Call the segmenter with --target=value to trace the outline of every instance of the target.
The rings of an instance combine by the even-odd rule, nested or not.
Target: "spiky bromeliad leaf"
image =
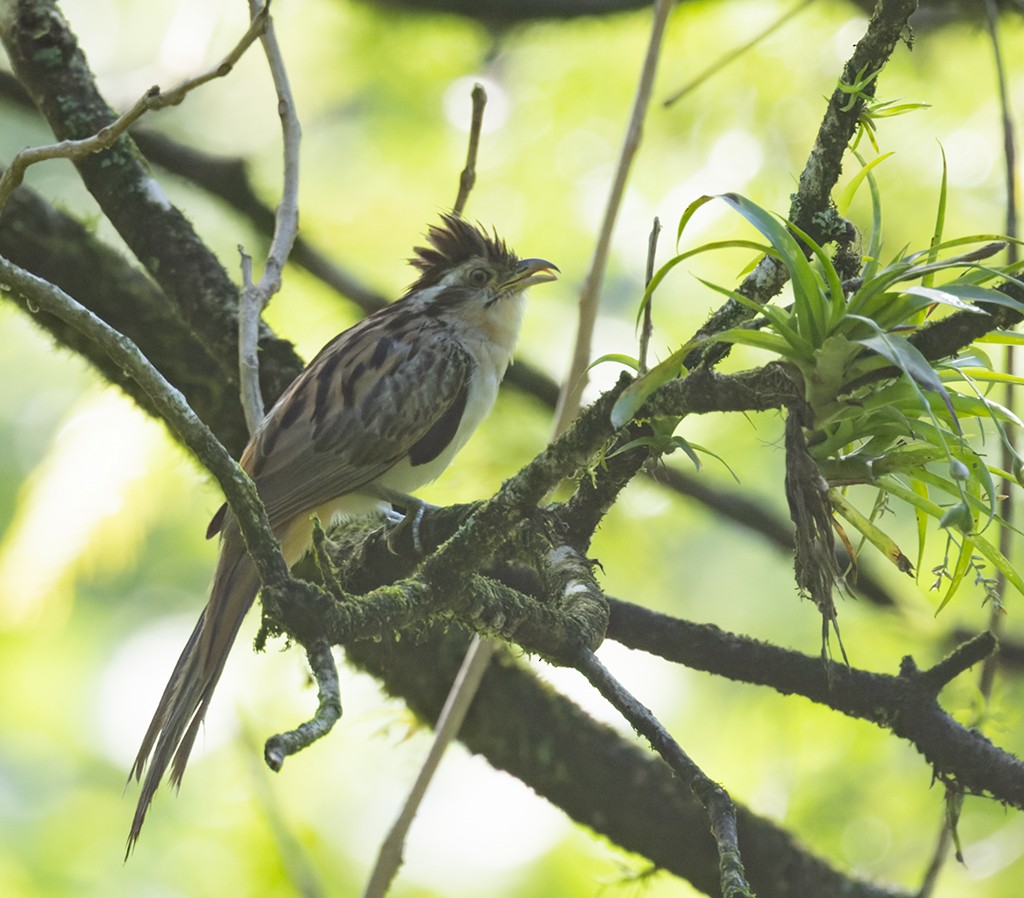
[[[856,341],[880,355],[899,368],[916,384],[922,388],[934,391],[942,398],[958,431],[960,431],[959,422],[951,399],[937,372],[919,350],[905,339],[897,335],[884,332],[870,319],[856,316],[863,322],[869,325],[876,332],[873,336],[862,338]]]
[[[612,426],[617,430],[630,421],[654,390],[679,376],[682,370],[684,360],[698,342],[690,341],[631,384],[620,394],[612,408],[610,416]]]
[[[948,511],[927,497],[909,488],[893,475],[884,475],[876,480],[877,485],[895,497],[918,509],[930,518],[940,522]],[[972,534],[962,538],[973,544],[974,548],[999,570],[1021,595],[1024,595],[1024,579],[1014,565],[1000,552],[998,548],[979,534]]]
[[[818,346],[827,334],[827,312],[822,297],[821,283],[804,252],[783,221],[739,194],[727,193],[720,196],[752,224],[772,245],[788,269],[791,278],[794,300],[794,316],[798,322],[800,334]]]

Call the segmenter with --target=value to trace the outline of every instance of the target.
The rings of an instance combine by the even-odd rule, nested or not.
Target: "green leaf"
[[[960,428],[952,402],[936,371],[922,354],[904,338],[883,332],[870,319],[860,318],[878,330],[875,336],[861,339],[857,341],[885,358],[898,367],[917,384],[926,389],[932,390],[941,396],[948,409],[959,432]]]
[[[688,445],[694,450],[709,456],[722,464],[733,478],[737,484],[741,483],[740,479],[731,466],[725,461],[723,457],[702,445],[690,442]]]
[[[913,576],[913,565],[902,551],[897,543],[849,502],[839,489],[830,489],[829,498],[834,509],[855,528],[891,562],[902,572]]]
[[[672,269],[685,260],[705,252],[726,248],[741,248],[752,249],[761,253],[774,254],[771,247],[753,241],[741,240],[728,240],[707,243],[677,255],[665,262],[654,275],[646,287],[637,312],[636,322],[639,323],[655,291]]]
[[[1019,427],[1024,425],[1021,420],[1011,411],[993,400],[980,395],[970,396],[956,391],[949,393],[958,417],[977,418],[989,417],[997,425],[1004,421]],[[998,373],[992,372],[989,379],[996,383],[1011,377],[1007,375],[1000,377]],[[982,376],[979,380],[987,379]]]
[[[601,364],[609,362],[621,364],[635,371],[639,371],[639,361],[635,358],[624,354],[614,353],[610,353],[601,356],[590,363],[587,369],[588,371]]]
[[[621,393],[613,406],[610,417],[613,428],[617,430],[630,421],[649,396],[659,387],[678,377],[682,369],[684,359],[700,341],[689,341],[682,347],[631,384]]]
[[[849,207],[858,189],[875,167],[895,154],[890,151],[876,157],[866,164],[861,160],[861,168],[837,197],[836,202],[837,207],[841,214],[845,214]]]
[[[673,449],[679,448],[686,454],[693,464],[696,471],[700,471],[702,466],[699,458],[695,450],[690,443],[680,436],[677,435],[672,437],[670,444]]]
[[[704,195],[699,197],[688,205],[680,219],[677,230],[676,244],[677,248],[681,239],[683,231],[694,214],[703,206],[715,199],[713,195]]]
[[[969,569],[973,555],[974,545],[970,538],[964,538],[961,543],[956,565],[950,577],[949,587],[935,611],[936,615],[944,609],[956,593]]]
[[[788,357],[801,359],[809,363],[813,360],[816,349],[791,326],[792,317],[785,311],[770,304],[761,306],[736,291],[725,288],[700,278],[697,279],[708,288],[727,296],[748,308],[765,316],[773,328],[790,346]],[[721,338],[721,333],[713,336]]]
[[[841,334],[835,334],[826,338],[814,357],[813,376],[806,380],[806,398],[817,414],[821,415],[828,404],[834,402],[848,378],[850,365],[857,356],[863,354],[863,347],[858,343],[851,341]]]
[[[738,194],[728,193],[720,196],[724,200],[750,222],[774,247],[789,271],[791,279],[794,298],[794,316],[798,324],[797,331],[815,346],[819,345],[826,335],[825,311],[822,305],[820,283],[804,253],[784,222],[777,217]]]
[[[765,350],[796,362],[803,361],[803,358],[795,353],[789,343],[779,335],[746,328],[731,328],[712,335],[711,339],[717,341],[745,345]]]
[[[872,211],[872,224],[867,245],[864,252],[864,262],[861,272],[861,276],[864,282],[870,282],[877,272],[882,240],[882,213],[880,192],[870,165],[866,165],[862,156],[854,150],[853,154],[857,158],[866,174],[870,191]]]
[[[845,293],[841,279],[830,258],[823,248],[804,231],[794,224],[789,224],[790,228],[812,252],[818,261],[819,265],[824,273],[826,286],[825,295],[826,303],[829,314],[824,326],[825,335],[829,334],[834,326],[839,322],[845,311]],[[820,298],[822,292],[816,275],[815,280],[815,302]]]
[[[909,489],[893,476],[887,475],[878,479],[878,485],[894,496],[917,508],[936,520],[940,520],[946,512],[943,508]],[[1001,572],[1020,594],[1024,597],[1024,578],[999,550],[983,537],[974,533],[970,538],[980,553]]]
[[[967,304],[978,303],[1002,306],[1020,311],[1022,307],[1021,303],[1004,293],[996,289],[982,287],[970,284],[962,284],[954,282],[942,286],[939,290],[943,293]]]
[[[988,498],[987,504],[977,497],[964,490],[962,485],[956,482],[931,471],[922,469],[914,472],[911,476],[923,482],[939,488],[952,497],[959,500],[958,504],[966,505],[974,516],[985,515],[987,519],[984,527],[978,528],[975,521],[972,525],[971,533],[979,533],[993,521],[998,519],[996,513],[998,496],[992,476],[987,467],[979,462],[975,468],[977,482]]]
[[[976,338],[975,342],[986,344],[1011,345],[1024,345],[1024,334],[1012,331],[1004,330],[993,330],[980,337]]]
[[[891,301],[888,296],[890,289],[902,279],[906,272],[913,267],[911,262],[901,261],[889,265],[879,270],[875,265],[876,273],[864,280],[860,287],[850,298],[847,305],[847,314],[859,314],[874,318],[880,308],[888,306]]]
[[[935,288],[919,285],[905,288],[901,293],[922,297],[932,303],[944,304],[960,310],[978,314],[984,314],[984,310],[973,304],[959,297],[951,290]]]
[[[931,248],[894,261],[880,270],[874,269],[871,277],[866,276],[861,286],[849,300],[847,312],[873,318],[884,328],[899,323],[910,322],[920,306],[896,304],[887,294],[902,282],[928,278],[933,273],[953,268],[970,266],[977,269],[977,263],[1006,247],[1006,242],[997,239],[972,251],[934,262],[928,260],[941,250],[991,239],[994,235],[973,235],[969,237],[946,241]],[[942,289],[954,296],[967,301],[977,297],[959,293],[958,283],[968,286],[965,276]],[[1002,305],[1002,301],[986,294],[985,299]],[[1005,271],[995,271],[994,276],[1009,278]],[[1019,308],[1019,304],[1013,304],[1011,299],[1011,307]],[[917,264],[922,259],[926,260],[924,264]],[[901,288],[900,293],[909,292]]]
[[[941,243],[945,221],[948,177],[946,156],[940,142],[940,150],[942,161],[942,175],[940,185],[939,198],[933,235],[930,242],[930,248],[927,260],[931,263],[937,261],[938,247]],[[934,277],[933,273],[925,276],[922,286],[929,287],[933,285]]]

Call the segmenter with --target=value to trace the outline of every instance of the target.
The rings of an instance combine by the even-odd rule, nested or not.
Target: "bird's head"
[[[408,290],[412,293],[432,287],[455,288],[452,299],[464,291],[482,293],[487,304],[519,293],[534,284],[555,280],[558,269],[553,263],[537,258],[519,259],[503,240],[453,214],[443,214],[441,225],[430,227],[427,236],[428,246],[415,248],[415,256],[409,261],[421,274]]]
[[[409,289],[409,297],[418,296],[430,313],[475,331],[511,353],[523,313],[523,291],[531,285],[555,280],[558,269],[552,262],[536,258],[520,259],[498,236],[471,224],[454,214],[444,214],[440,225],[432,226],[426,236],[429,246],[415,247],[415,255],[409,262],[421,273]]]

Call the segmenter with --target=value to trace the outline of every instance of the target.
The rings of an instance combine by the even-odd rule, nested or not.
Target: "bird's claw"
[[[425,512],[431,506],[427,503],[416,500],[410,503],[410,513],[403,515],[392,509],[384,514],[393,525],[386,535],[386,544],[390,553],[398,555],[397,541],[404,529],[408,527],[413,528],[411,534],[414,551],[421,556],[425,554],[420,532],[420,525]]]

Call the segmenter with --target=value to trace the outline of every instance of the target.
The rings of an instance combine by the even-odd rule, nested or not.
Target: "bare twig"
[[[653,330],[652,311],[653,295],[644,306],[639,344],[638,361],[638,375],[644,374],[647,370],[647,359],[650,340]],[[645,286],[649,285],[654,273],[654,270],[658,240],[662,227],[659,219],[655,216],[649,238],[645,277]]]
[[[764,29],[743,44],[728,51],[716,59],[662,102],[664,107],[669,107],[703,84],[707,79],[733,62],[769,36],[809,6],[815,0],[804,0],[781,15]]]
[[[265,6],[261,7],[257,0],[248,0],[253,20],[262,16],[265,20],[261,40],[277,94],[283,139],[283,175],[282,196],[275,215],[275,228],[263,273],[258,283],[254,285],[251,278],[251,261],[242,253],[243,286],[239,307],[239,360],[240,398],[250,434],[265,416],[259,374],[258,346],[260,317],[274,295],[280,289],[282,272],[293,247],[298,231],[298,200],[300,127],[283,57],[277,43],[272,21]]]
[[[497,645],[497,641],[477,634],[472,640],[438,718],[431,746],[397,818],[379,850],[376,863],[362,898],[383,898],[387,893],[403,861],[403,853],[407,835],[419,806],[448,746],[456,738]]]
[[[1004,63],[999,40],[999,16],[995,0],[985,0],[988,30],[994,58],[1000,104],[1006,174],[1006,235],[1012,237],[1017,237],[1016,176],[1016,151],[1013,124],[1008,97]],[[1004,498],[1001,504],[1001,514],[1005,523],[999,530],[999,550],[1006,557],[1012,557],[1013,552],[1016,484],[1004,478],[1001,482],[1000,490]],[[1016,428],[1005,428],[1005,441],[1001,448],[1001,466],[1004,471],[1013,471],[1016,463]],[[979,683],[980,691],[986,700],[991,696],[998,664],[997,654],[993,654],[983,663]],[[999,601],[992,603],[989,616],[988,629],[998,636],[1003,630],[1005,612]],[[1003,372],[1012,377],[1016,372],[1015,347],[1008,344],[1005,348]],[[1005,391],[1005,406],[1013,412],[1016,403],[1016,391],[1009,382]],[[1007,581],[1002,571],[996,571],[996,594],[1001,597],[1006,595]],[[1007,246],[1008,264],[1017,262],[1018,248],[1012,240]]]
[[[909,18],[917,7],[917,0],[886,0],[877,4],[864,34],[844,66],[841,78],[829,101],[807,161],[800,175],[798,190],[793,195],[787,218],[822,245],[836,239],[838,229],[845,231],[845,226],[834,212],[831,192],[838,180],[847,146],[855,132],[864,104],[875,95],[878,79],[870,81],[852,103],[848,87],[868,72],[882,71],[897,45],[905,36]],[[750,319],[756,313],[734,298],[730,298],[706,320],[693,337],[701,344],[683,362],[688,369],[718,363],[729,351],[728,343],[707,344],[702,339]],[[757,305],[765,304],[782,289],[788,278],[786,266],[773,256],[764,256],[743,281],[737,291]]]
[[[181,393],[165,379],[132,342],[56,286],[0,257],[0,280],[9,292],[21,296],[30,309],[40,309],[54,315],[83,334],[106,353],[150,397],[153,407],[177,434],[179,439],[217,479],[237,520],[246,546],[253,558],[264,586],[282,586],[290,580],[288,570],[267,519],[265,510],[250,479],[188,405]]]
[[[32,164],[57,158],[76,159],[109,149],[132,125],[148,112],[180,104],[188,93],[210,81],[227,75],[249,47],[261,34],[269,19],[265,6],[254,15],[247,31],[221,62],[200,74],[184,80],[166,92],[162,92],[158,86],[152,87],[114,121],[91,136],[75,140],[63,140],[53,144],[25,149],[15,155],[0,181],[0,208],[4,205],[12,192],[22,183],[26,171]]]
[[[604,217],[595,248],[590,268],[581,287],[579,301],[579,316],[574,350],[570,368],[562,387],[556,411],[554,433],[558,435],[566,430],[577,413],[585,386],[601,286],[608,258],[612,234],[633,160],[639,146],[643,122],[648,108],[662,40],[668,15],[673,5],[671,0],[656,0],[651,35],[621,153],[607,202]]]
[[[476,179],[476,163],[478,152],[484,112],[487,100],[487,94],[482,84],[476,83],[471,90],[472,108],[472,113],[467,150],[467,156],[465,166],[460,175],[458,194],[452,209],[455,214],[461,216]]]
[[[994,59],[1000,105],[1006,173],[1006,236],[1017,237],[1016,176],[1016,151],[1013,124],[1008,97],[1004,62],[999,39],[999,12],[995,0],[986,0],[985,6],[988,31]],[[941,870],[955,841],[953,827],[947,813],[943,818],[939,836],[919,892],[919,898],[930,898]],[[1004,498],[1001,504],[1001,513],[1004,523],[999,532],[999,550],[1006,557],[1012,557],[1015,536],[1016,484],[1003,477],[1000,484],[1000,491]],[[999,664],[999,648],[984,657],[979,678],[979,690],[987,703],[991,696]],[[1004,471],[1013,471],[1016,461],[1016,429],[1007,427],[1004,432],[1006,441],[1001,447],[1001,466]],[[1001,601],[992,602],[987,629],[996,637],[1002,632],[1005,616]],[[1005,348],[1003,371],[1011,377],[1015,374],[1015,347],[1008,344]],[[1007,579],[1000,569],[996,574],[995,593],[1001,598],[1006,595]],[[1012,413],[1016,404],[1016,392],[1009,383],[1006,388],[1004,403]],[[1007,246],[1008,262],[1012,264],[1017,261],[1017,245],[1011,241]]]
[[[995,0],[986,0],[986,15],[996,71],[1003,138],[1006,185],[1006,234],[1011,237],[1017,237],[1018,226],[1016,156],[1015,130],[1012,116],[1004,61],[999,40],[999,9]],[[1018,246],[1012,242],[1007,246],[1008,260],[1011,264],[1017,262]]]
[[[240,243],[237,248],[239,253],[243,288],[240,294],[238,310],[238,361],[240,402],[249,435],[253,435],[259,423],[266,414],[259,382],[258,342],[260,317],[262,312],[261,302],[253,281],[253,260]]]
[[[934,849],[920,887],[914,898],[931,898],[948,855],[952,842],[950,826],[945,814],[944,814]]]
[[[318,704],[314,717],[290,731],[273,736],[266,741],[264,748],[264,758],[268,766],[276,772],[280,770],[286,757],[302,750],[329,733],[342,714],[339,678],[329,642],[321,638],[307,647],[307,656],[310,667],[318,686]]]
[[[483,675],[499,643],[492,638],[476,633],[470,644],[435,725],[434,736],[426,757],[395,821],[380,847],[375,864],[362,898],[382,898],[388,891],[403,862],[404,846],[412,823],[446,750],[458,735],[466,714],[476,695]],[[460,175],[458,195],[451,211],[461,217],[476,179],[476,164],[487,96],[482,84],[476,83],[471,91],[472,111],[465,166]]]
[[[650,711],[616,680],[592,652],[582,654],[578,668],[584,675],[642,737],[646,738],[677,775],[695,794],[709,814],[712,832],[718,847],[721,891],[725,898],[738,898],[752,895],[745,874],[739,850],[735,807],[725,790],[706,775],[689,757]]]

